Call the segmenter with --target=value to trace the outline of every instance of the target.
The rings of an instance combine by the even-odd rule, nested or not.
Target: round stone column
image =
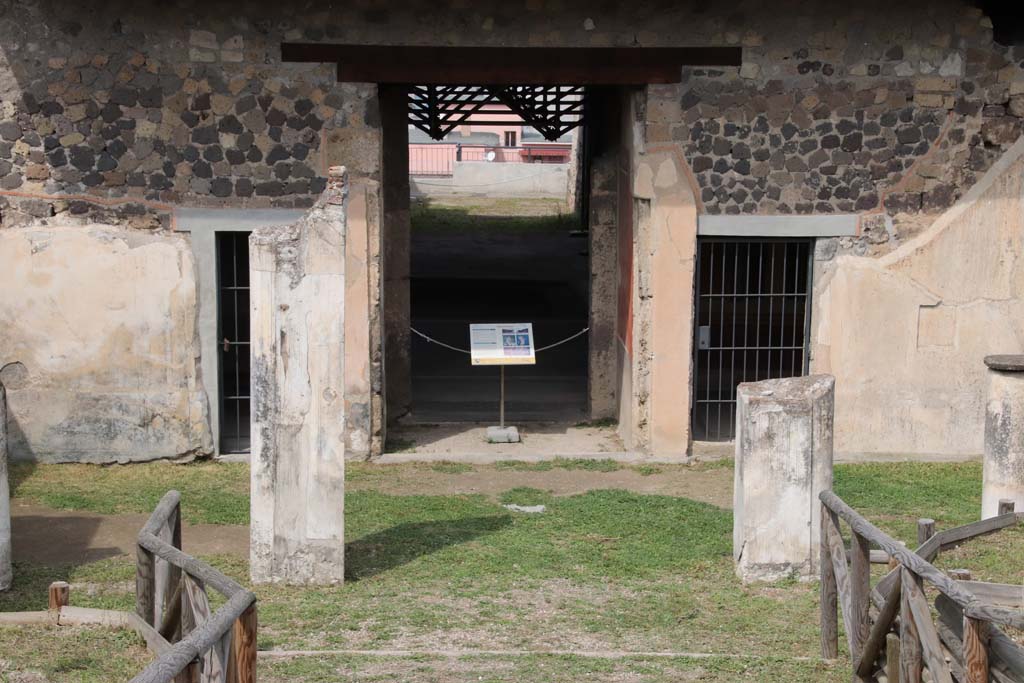
[[[988,388],[984,442],[984,458],[982,512],[982,519],[997,516],[1000,499],[1013,500],[1016,510],[1024,512],[1024,355],[994,355],[985,357],[984,361],[988,369]]]

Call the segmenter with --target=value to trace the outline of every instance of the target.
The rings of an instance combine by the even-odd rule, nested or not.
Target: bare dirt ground
[[[402,425],[389,431],[389,452],[383,462],[395,462],[415,456],[478,456],[479,461],[511,459],[533,456],[574,456],[623,452],[625,449],[614,428],[557,424],[524,424],[518,427],[522,441],[516,444],[489,444],[486,440],[486,425],[456,424],[418,424]]]
[[[138,514],[106,515],[82,511],[59,510],[14,500],[11,505],[13,554],[19,561],[48,566],[91,562],[116,556],[135,553],[135,542],[139,531],[148,519],[148,515]],[[184,547],[193,555],[231,555],[248,558],[249,531],[247,526],[202,524],[194,525],[185,524],[183,530]]]
[[[367,471],[368,476],[356,478],[348,484],[348,490],[373,490],[394,495],[434,494],[438,495],[477,494],[495,497],[513,488],[535,488],[560,496],[574,495],[593,490],[622,489],[641,493],[688,498],[726,508],[732,507],[733,474],[731,469],[681,466],[656,466],[657,472],[649,473],[638,468],[626,467],[612,471],[555,468],[543,470],[504,469],[488,465],[477,465],[466,471],[452,473],[435,470],[425,463],[414,466],[383,465]]]
[[[732,505],[732,473],[731,469],[678,466],[658,466],[649,471],[627,466],[611,472],[555,467],[543,470],[508,469],[500,466],[482,465],[448,468],[441,464],[416,463],[390,465],[352,465],[353,475],[347,485],[349,491],[372,490],[393,495],[440,495],[479,494],[494,498],[511,489],[525,487],[546,491],[558,496],[574,495],[598,489],[623,489],[641,493],[685,497],[723,507]],[[11,502],[13,555],[24,561],[44,565],[90,562],[135,552],[135,538],[148,517],[143,514],[106,515],[82,511],[65,511],[15,500]],[[183,533],[186,549],[193,555],[231,555],[243,558],[248,557],[249,527],[240,525],[186,524]]]

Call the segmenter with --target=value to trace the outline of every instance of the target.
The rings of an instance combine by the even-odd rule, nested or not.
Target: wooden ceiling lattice
[[[409,122],[436,140],[440,140],[457,127],[472,120],[473,126],[503,126],[525,124],[533,127],[548,140],[554,141],[570,130],[583,124],[585,111],[585,90],[583,86],[559,85],[420,85],[409,88]]]

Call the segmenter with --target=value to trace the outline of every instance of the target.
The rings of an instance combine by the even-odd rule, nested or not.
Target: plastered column
[[[9,589],[12,583],[10,502],[9,497],[8,464],[6,414],[6,396],[4,388],[0,385],[0,592]]]
[[[251,471],[251,573],[253,581],[298,584],[342,583],[344,573],[344,471],[346,424],[345,395],[346,177],[344,168],[332,167],[327,191],[301,221],[288,226],[259,229],[250,237],[253,410]]]
[[[673,146],[650,148],[636,160],[634,191],[636,197],[650,203],[636,207],[635,228],[638,247],[634,334],[635,350],[633,390],[638,400],[633,414],[638,423],[635,444],[659,459],[684,461],[688,456],[690,441],[690,384],[692,345],[693,286],[697,225],[697,216],[694,196],[687,180],[684,161]]]
[[[777,580],[795,575],[803,579],[813,578],[817,573],[820,523],[818,494],[832,486],[833,450],[834,378],[827,374],[740,384],[737,393],[737,424],[734,491],[734,556],[737,574],[744,582]]]
[[[984,361],[988,369],[988,387],[985,423],[982,510],[982,519],[997,516],[1000,499],[1014,500],[1016,511],[1024,510],[1024,355],[994,355],[985,357]]]

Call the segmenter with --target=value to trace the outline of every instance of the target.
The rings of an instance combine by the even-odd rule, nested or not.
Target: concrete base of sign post
[[[520,436],[517,427],[513,426],[501,427],[495,426],[491,426],[487,428],[486,436],[489,443],[520,443]]]

